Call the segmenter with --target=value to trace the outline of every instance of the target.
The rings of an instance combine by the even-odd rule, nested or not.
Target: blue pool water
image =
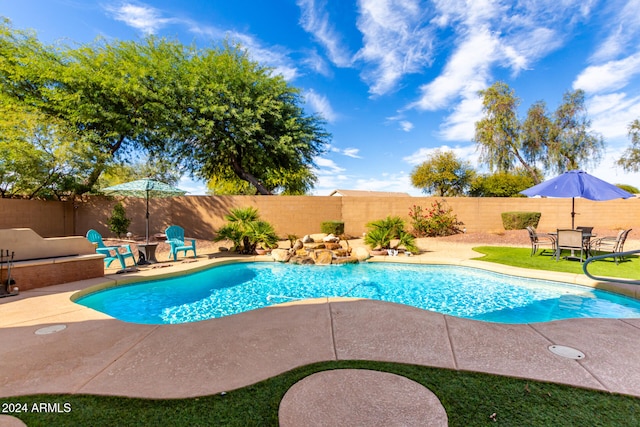
[[[640,301],[622,296],[585,287],[498,274],[465,267],[370,263],[335,266],[309,266],[274,263],[242,263],[216,267],[194,273],[172,278],[107,289],[81,298],[76,302],[124,321],[149,324],[166,324],[192,322],[221,317],[294,300],[321,297],[359,297],[399,303],[458,317],[504,323],[530,323],[572,318],[640,318]]]

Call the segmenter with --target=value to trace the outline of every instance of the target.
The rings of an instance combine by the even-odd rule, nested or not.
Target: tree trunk
[[[239,160],[234,156],[231,160],[231,165],[234,172],[239,178],[248,182],[256,188],[260,195],[272,195],[272,193],[255,177],[250,173],[244,170],[241,165]]]

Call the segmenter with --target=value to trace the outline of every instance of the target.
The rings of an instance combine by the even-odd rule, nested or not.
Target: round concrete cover
[[[321,372],[308,376],[292,386],[281,400],[279,411],[279,426],[327,426],[350,425],[373,426],[447,426],[448,420],[445,410],[437,397],[429,390],[420,384],[399,375],[383,372],[353,369],[341,369]]]

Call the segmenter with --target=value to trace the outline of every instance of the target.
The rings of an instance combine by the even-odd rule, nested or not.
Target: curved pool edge
[[[536,270],[510,266],[473,259],[459,259],[442,257],[436,258],[423,258],[419,256],[407,257],[377,256],[369,258],[366,262],[375,263],[393,263],[431,265],[448,265],[474,268],[506,275],[559,282],[583,286],[614,293],[640,300],[640,286],[598,281],[589,278],[583,274],[556,272],[544,270]],[[163,268],[140,271],[124,276],[114,274],[105,276],[105,282],[90,286],[74,293],[69,297],[74,303],[79,299],[90,294],[114,287],[124,286],[151,280],[162,280],[180,275],[197,273],[197,272],[218,266],[241,263],[262,262],[278,262],[268,255],[255,255],[253,256],[231,256],[207,259],[195,266],[190,266],[194,262],[182,263],[166,267],[167,271]]]

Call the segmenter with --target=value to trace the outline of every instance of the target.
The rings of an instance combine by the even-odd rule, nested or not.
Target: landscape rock
[[[302,242],[305,243],[312,243],[314,242],[313,238],[309,235],[306,235],[302,238]]]
[[[317,234],[312,234],[310,235],[311,239],[313,239],[314,242],[323,242],[323,239],[328,235],[324,233],[315,233]]]
[[[271,253],[271,255],[274,259],[275,261],[282,262],[287,262],[291,259],[291,255],[287,249],[274,249]]]
[[[314,251],[312,256],[315,262],[315,264],[320,265],[328,265],[332,263],[333,256],[333,252],[332,252],[328,250],[316,250],[318,251]]]
[[[297,255],[290,258],[289,263],[295,264],[306,265],[310,265],[315,264],[315,262],[311,257],[307,256],[299,256]]]
[[[329,234],[322,239],[322,241],[327,242],[337,243],[340,239],[334,235],[333,234]]]
[[[366,260],[370,258],[370,254],[367,248],[363,247],[356,247],[352,252],[353,256],[360,261],[362,261]]]

